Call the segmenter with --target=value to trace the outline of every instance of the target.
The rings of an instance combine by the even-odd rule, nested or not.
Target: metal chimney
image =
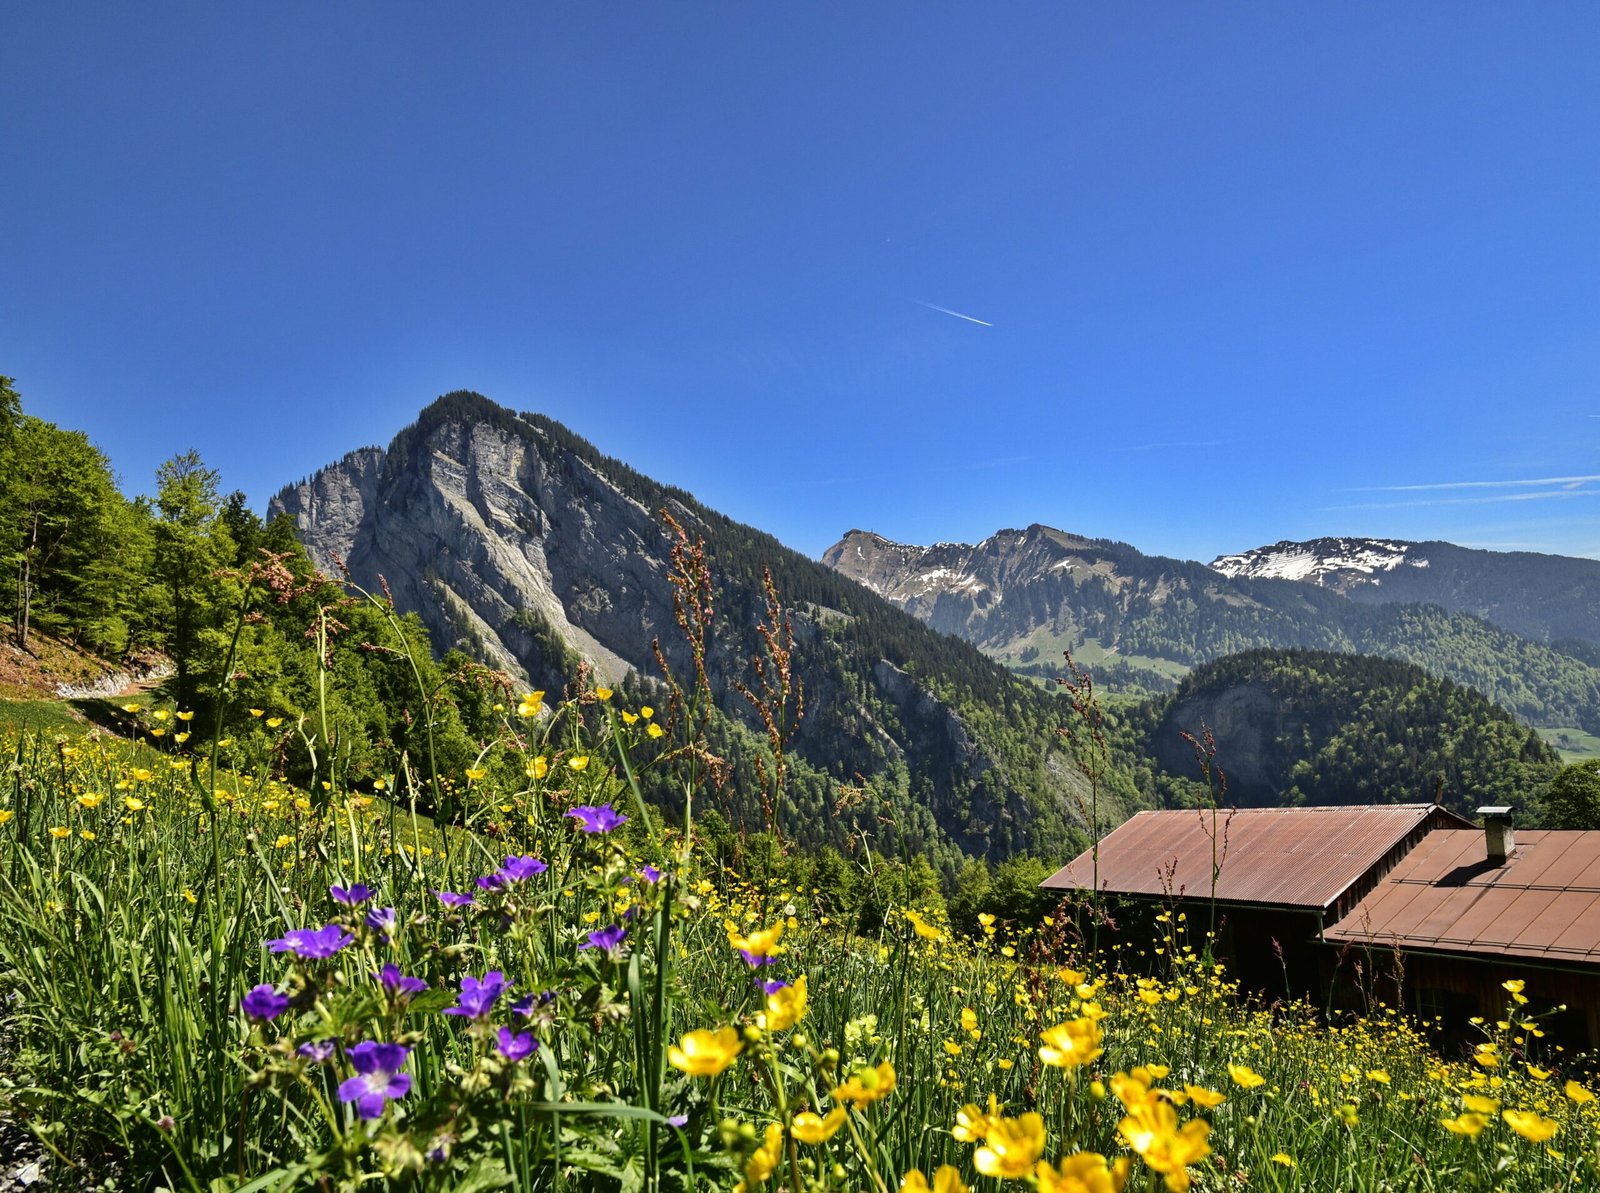
[[[1511,856],[1515,848],[1512,809],[1508,806],[1483,806],[1475,810],[1484,822],[1488,861],[1496,865],[1503,865]]]

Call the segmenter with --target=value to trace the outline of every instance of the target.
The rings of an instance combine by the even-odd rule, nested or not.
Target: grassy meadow
[[[191,756],[184,709],[130,706],[138,739],[9,731],[7,788],[0,795],[0,1108],[36,1133],[58,1173],[121,1189],[486,1189],[1003,1190],[1573,1189],[1595,1187],[1599,1112],[1587,1086],[1569,1079],[1516,988],[1473,1055],[1439,1056],[1422,1028],[1387,1008],[1364,1020],[1323,1023],[1309,1008],[1249,1006],[1188,936],[1196,903],[1161,917],[1166,936],[1142,952],[1097,954],[1076,937],[1066,912],[1027,926],[982,917],[977,935],[957,936],[932,908],[898,907],[872,935],[851,930],[821,890],[706,868],[681,826],[702,798],[704,759],[673,730],[693,717],[636,707],[599,688],[552,709],[534,692],[504,710],[504,735],[452,784],[466,823],[442,832],[415,809],[435,779],[402,770],[366,791],[291,789],[273,775],[274,741],[298,729],[286,712],[257,710],[258,735]],[[636,796],[635,778],[648,767],[674,768],[684,799],[671,828]]]

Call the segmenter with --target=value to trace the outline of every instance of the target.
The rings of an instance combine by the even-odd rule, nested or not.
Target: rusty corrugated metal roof
[[[1502,865],[1489,863],[1483,830],[1440,829],[1430,832],[1351,912],[1324,934],[1333,942],[1539,959],[1554,962],[1600,963],[1600,831],[1517,830],[1512,856]]]
[[[1217,814],[1217,851],[1221,861],[1215,893],[1218,901],[1325,910],[1412,833],[1431,824],[1467,826],[1470,822],[1434,804],[1220,810]],[[1098,886],[1104,892],[1157,896],[1182,894],[1189,898],[1211,897],[1212,848],[1209,811],[1182,810],[1140,812],[1099,842]],[[1050,889],[1086,889],[1095,885],[1092,855],[1086,851],[1041,884]]]

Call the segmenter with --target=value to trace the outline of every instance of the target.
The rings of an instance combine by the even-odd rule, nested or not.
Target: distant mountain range
[[[1114,685],[1168,691],[1188,668],[1225,655],[1263,647],[1353,652],[1399,659],[1473,688],[1534,725],[1600,727],[1600,674],[1593,644],[1600,634],[1592,594],[1600,593],[1600,563],[1552,556],[1503,556],[1440,545],[1345,539],[1276,546],[1206,564],[1147,555],[1124,543],[1075,535],[1037,524],[1021,530],[1004,530],[975,545],[907,546],[855,529],[824,553],[823,561],[936,628],[960,636],[1016,670],[1053,675],[1065,648]],[[1508,627],[1509,620],[1528,627],[1536,639]]]
[[[1231,578],[1300,580],[1328,588],[1355,601],[1367,603],[1424,603],[1475,616],[1534,641],[1558,645],[1574,641],[1600,649],[1600,560],[1524,552],[1502,552],[1465,548],[1441,541],[1415,542],[1362,538],[1321,538],[1303,542],[1285,541],[1213,560],[1210,567]]]

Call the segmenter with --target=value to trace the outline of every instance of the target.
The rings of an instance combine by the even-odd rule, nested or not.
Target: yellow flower
[[[189,888],[185,888],[182,894],[185,900],[192,905],[198,902],[197,895]]]
[[[643,718],[647,720],[651,719],[654,715],[654,709],[650,706],[641,706],[639,715]]]
[[[280,716],[275,716],[266,718],[265,724],[270,728],[275,728],[282,725],[284,718]]]
[[[1207,1140],[1211,1128],[1204,1120],[1192,1119],[1179,1129],[1176,1110],[1163,1099],[1152,1097],[1129,1108],[1128,1115],[1119,1122],[1118,1131],[1130,1148],[1139,1153],[1149,1168],[1164,1175],[1166,1187],[1174,1193],[1183,1193],[1191,1186],[1187,1167],[1204,1158],[1211,1150]]]
[[[1495,1099],[1478,1095],[1469,1094],[1462,1097],[1462,1104],[1466,1110],[1483,1115],[1492,1115],[1500,1109],[1500,1102]]]
[[[956,1140],[967,1143],[977,1143],[985,1137],[992,1126],[1001,1120],[1000,1107],[995,1095],[990,1094],[987,1114],[974,1104],[967,1104],[957,1112],[956,1124],[951,1133]]]
[[[925,939],[936,941],[942,938],[942,933],[937,927],[927,924],[918,912],[911,910],[903,911],[904,916],[912,925],[917,935]]]
[[[84,793],[77,796],[77,802],[85,808],[90,809],[96,808],[105,798],[104,794],[98,793]]]
[[[186,722],[191,721],[195,715],[193,711],[180,711],[175,714],[178,720]]]
[[[1501,1112],[1502,1119],[1519,1135],[1530,1142],[1539,1143],[1546,1142],[1556,1134],[1559,1128],[1556,1120],[1544,1118],[1535,1112],[1507,1109]]]
[[[1485,1115],[1473,1112],[1464,1112],[1454,1118],[1441,1119],[1442,1125],[1449,1131],[1454,1134],[1475,1138],[1481,1133],[1489,1121]]]
[[[1045,1131],[1042,1118],[1038,1113],[1028,1112],[1017,1118],[1002,1118],[991,1123],[986,1136],[986,1145],[977,1149],[973,1156],[975,1166],[981,1174],[1002,1179],[1022,1179],[1030,1173],[1043,1152],[1045,1141]]]
[[[468,768],[465,772],[466,778],[470,781],[475,782],[481,780],[487,775],[487,768]]]
[[[159,722],[164,722],[168,720],[171,714],[169,710],[157,710],[152,714],[155,720]]]
[[[649,726],[647,732],[649,737],[653,739],[657,739],[664,736],[665,732],[658,723],[652,722]]]
[[[543,755],[536,757],[530,762],[525,765],[525,772],[527,776],[536,780],[542,780],[549,772],[549,763]]]
[[[71,828],[56,826],[49,829],[50,834],[58,839],[64,839],[71,836]]]
[[[577,772],[583,771],[588,765],[590,760],[588,756],[584,755],[571,757],[567,764],[570,769]]]
[[[1287,1154],[1282,1152],[1278,1152],[1271,1156],[1270,1160],[1285,1167],[1292,1168],[1297,1167],[1297,1163],[1292,1157]]]
[[[1064,1159],[1058,1168],[1040,1159],[1035,1169],[1039,1193],[1119,1193],[1125,1186],[1131,1166],[1131,1157],[1122,1157],[1109,1166],[1105,1157],[1095,1152],[1080,1152]]]
[[[847,1102],[862,1110],[871,1103],[888,1097],[895,1087],[896,1074],[891,1062],[885,1061],[873,1068],[864,1068],[853,1075],[844,1083],[832,1091],[832,1097],[837,1102]]]
[[[943,1040],[943,1046],[948,1056],[959,1056],[962,1051],[961,1045],[950,1040]]]
[[[847,1113],[843,1106],[836,1106],[825,1118],[811,1112],[802,1112],[793,1116],[792,1133],[800,1142],[812,1145],[823,1143],[832,1137],[844,1123]]]
[[[8,823],[15,815],[15,811],[11,809],[0,810],[0,826]]]
[[[1473,1058],[1474,1062],[1485,1068],[1496,1068],[1500,1063],[1497,1045],[1491,1041],[1478,1045]]]
[[[518,717],[529,718],[538,715],[541,709],[545,693],[541,690],[524,694],[518,705],[517,712]]]
[[[978,1022],[977,1016],[974,1010],[968,1007],[964,1007],[960,1013],[960,1021],[962,1028],[970,1033],[977,1030]]]
[[[160,737],[166,734],[166,729],[157,727],[149,730],[150,735],[153,737]]]
[[[1565,1095],[1575,1103],[1583,1104],[1595,1101],[1596,1095],[1578,1082],[1574,1080],[1567,1080],[1564,1089]]]
[[[294,838],[288,834],[282,834],[274,841],[274,847],[278,849],[283,849],[291,846],[294,842]]]
[[[1391,1080],[1390,1076],[1385,1070],[1369,1070],[1366,1074],[1367,1078],[1371,1081],[1382,1084],[1390,1084]]]
[[[129,703],[122,706],[123,711],[132,714],[139,712],[142,706],[137,703]]]
[[[619,714],[625,725],[633,726],[639,719],[638,715],[624,709],[625,710],[619,710]]]
[[[785,926],[782,921],[777,921],[771,927],[753,932],[746,936],[739,935],[735,926],[730,922],[726,928],[729,945],[734,949],[748,953],[753,957],[764,957],[776,955],[784,951],[777,945]]]
[[[192,735],[188,730],[174,734],[174,741],[179,744],[185,743]]]
[[[1502,987],[1508,992],[1514,994],[1518,994],[1522,993],[1525,987],[1525,981],[1520,979],[1513,979],[1502,982]]]
[[[153,774],[150,770],[143,768],[133,768],[131,772],[132,777],[137,781],[142,782],[148,782],[152,780]]]
[[[1246,1089],[1253,1089],[1265,1084],[1266,1078],[1255,1072],[1247,1066],[1230,1062],[1227,1066],[1231,1077],[1235,1083]]]
[[[962,1181],[958,1170],[947,1163],[936,1170],[931,1185],[920,1169],[913,1168],[903,1176],[899,1186],[900,1193],[968,1193],[968,1186]]]
[[[764,1143],[752,1155],[746,1166],[744,1187],[762,1184],[769,1178],[782,1161],[783,1126],[778,1123],[769,1123],[765,1131]]]
[[[716,1030],[702,1029],[690,1032],[681,1038],[680,1044],[668,1048],[668,1060],[675,1067],[692,1076],[716,1076],[730,1066],[743,1047],[739,1034],[731,1025]]]
[[[765,1029],[774,1031],[785,1030],[795,1025],[805,1015],[807,999],[807,977],[802,974],[791,985],[779,988],[768,995],[766,1000]]]
[[[1084,1017],[1056,1025],[1041,1033],[1042,1046],[1038,1050],[1039,1059],[1048,1066],[1072,1069],[1094,1060],[1103,1054],[1103,1036],[1095,1018]]]
[[[1190,1100],[1202,1107],[1209,1109],[1214,1108],[1226,1100],[1226,1095],[1203,1087],[1185,1084],[1184,1089]]]
[[[262,717],[264,714],[264,710],[259,708],[251,708],[247,710],[251,717],[258,718]]]

